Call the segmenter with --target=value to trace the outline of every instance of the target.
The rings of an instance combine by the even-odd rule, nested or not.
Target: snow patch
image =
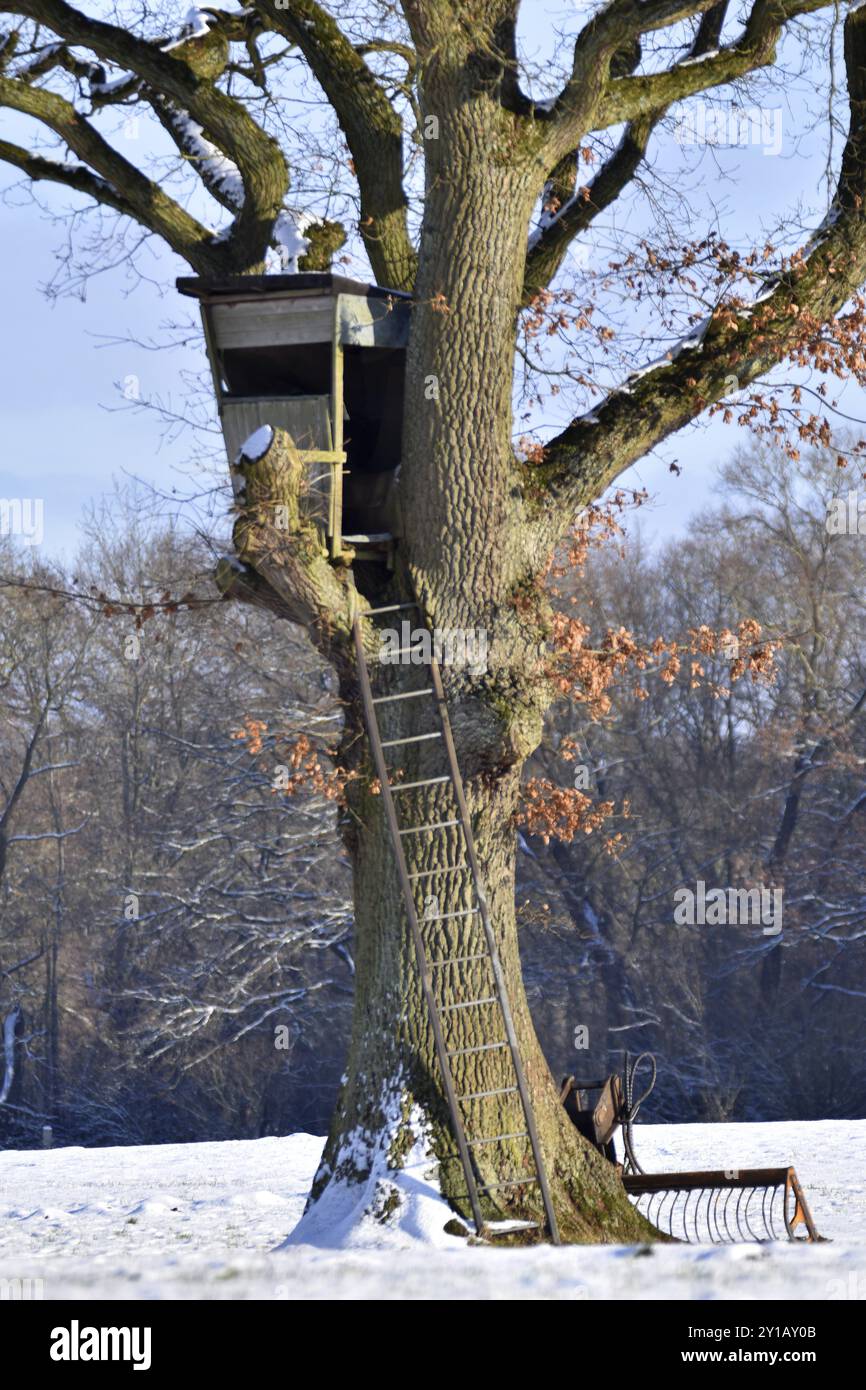
[[[341,1160],[345,1157],[359,1172],[367,1168],[367,1177],[359,1182],[337,1177],[331,1179],[316,1202],[307,1211],[280,1250],[309,1245],[323,1249],[405,1249],[420,1246],[451,1249],[464,1243],[461,1237],[446,1234],[444,1226],[456,1216],[441,1194],[438,1178],[438,1162],[431,1152],[428,1123],[423,1111],[415,1104],[407,1122],[402,1117],[403,1090],[398,1086],[384,1110],[386,1119],[382,1132],[375,1136],[359,1131],[348,1136]],[[390,1157],[393,1143],[407,1125],[415,1139],[400,1167],[393,1167]]]
[[[654,371],[671,365],[682,352],[688,350],[699,350],[702,346],[706,332],[712,320],[712,316],[707,316],[675,344],[661,357],[636,370],[627,379],[627,386],[619,389],[627,391],[627,387]]]
[[[184,111],[168,106],[164,109],[182,150],[194,164],[205,186],[232,211],[239,213],[244,206],[245,192],[242,176],[236,164],[205,136],[203,128]],[[298,273],[298,259],[309,249],[309,242],[303,232],[316,220],[314,216],[283,207],[275,219],[272,236],[275,254],[269,268],[285,273]],[[213,234],[214,243],[226,242],[231,236],[235,227],[232,222]]]
[[[579,181],[580,165],[580,155],[579,150],[575,156],[576,192],[554,211],[543,210],[538,220],[536,227],[531,234],[528,241],[528,250],[532,250],[548,230],[559,222],[572,208],[582,195]],[[550,185],[546,184],[542,197],[544,202],[549,198]]]
[[[700,351],[708,328],[712,320],[712,316],[708,316],[695,326],[663,355],[631,373],[624,383],[614,388],[602,404],[602,409],[615,395],[631,395],[634,387],[641,379],[654,372],[670,366],[683,351],[690,350]],[[595,409],[575,419],[573,425],[593,425],[598,423],[598,415]]]
[[[701,64],[719,56],[719,48],[713,48],[702,54],[684,59],[680,63],[676,65],[679,68]]]
[[[203,128],[189,117],[186,112],[173,108],[166,108],[168,117],[177,135],[183,150],[194,163],[204,182],[235,209],[240,210],[244,200],[244,189],[242,179],[237,166],[204,136]]]
[[[284,273],[298,273],[298,258],[304,255],[309,248],[310,242],[303,234],[315,219],[311,215],[283,209],[277,217],[274,227],[274,241],[280,269]]]
[[[844,1121],[638,1125],[635,1138],[638,1157],[648,1171],[795,1164],[819,1229],[832,1243],[815,1246],[788,1245],[624,1247],[541,1247],[501,1250],[443,1237],[441,1217],[433,1225],[439,1249],[422,1238],[399,1250],[389,1230],[379,1227],[380,1246],[362,1249],[315,1248],[299,1241],[275,1251],[301,1215],[325,1140],[304,1134],[244,1141],[0,1152],[0,1278],[40,1277],[47,1299],[306,1300],[617,1300],[845,1300],[850,1307],[866,1296],[866,1188],[862,1168],[866,1120]],[[145,1203],[164,1204],[169,1193],[179,1210],[148,1209]],[[261,1200],[268,1192],[284,1197],[286,1206]],[[429,1163],[418,1169],[422,1185]]]
[[[127,72],[113,79],[92,81],[90,88],[92,95],[109,96],[115,92],[122,89],[130,82],[131,75]]]
[[[243,457],[250,461],[256,461],[264,456],[271,446],[274,435],[273,429],[270,425],[266,424],[259,427],[248,436],[241,447],[238,457],[238,464]]]
[[[196,5],[188,10],[182,27],[178,37],[162,46],[161,51],[168,52],[192,39],[203,37],[207,35],[213,21],[211,17],[200,10]]]

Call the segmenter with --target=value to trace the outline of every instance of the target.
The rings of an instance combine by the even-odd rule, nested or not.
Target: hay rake
[[[736,1243],[746,1241],[797,1240],[814,1241],[821,1240],[793,1167],[661,1174],[623,1174],[623,1182],[629,1197],[652,1225],[679,1240],[692,1243]]]
[[[633,1146],[633,1123],[641,1106],[653,1089],[656,1077],[655,1058],[645,1052],[632,1063],[626,1053],[623,1076],[610,1076],[601,1082],[579,1085],[570,1077],[565,1079],[560,1097],[575,1126],[619,1169],[628,1196],[650,1223],[665,1234],[683,1242],[720,1244],[787,1239],[808,1242],[821,1241],[794,1167],[668,1173],[645,1173],[636,1159]],[[635,1075],[643,1062],[651,1067],[651,1077],[642,1094],[635,1100]],[[622,1166],[615,1161],[614,1134],[622,1128],[625,1157]],[[598,1092],[596,1103],[589,1105],[589,1092]]]

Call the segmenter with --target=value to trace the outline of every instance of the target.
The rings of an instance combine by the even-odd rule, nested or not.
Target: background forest
[[[0,1023],[3,1029],[0,1144],[33,1147],[49,1124],[58,1143],[97,1144],[177,1141],[325,1130],[334,1102],[350,1028],[353,963],[351,883],[336,825],[340,810],[324,790],[285,796],[280,779],[287,742],[300,734],[325,750],[341,725],[331,677],[300,630],[212,596],[213,553],[205,543],[151,517],[145,498],[129,492],[91,522],[71,572],[46,567],[33,550],[1,540],[3,569],[28,581],[0,593]],[[570,703],[556,709],[529,773],[615,803],[606,831],[565,842],[521,831],[519,896],[526,981],[536,1027],[554,1072],[592,1080],[618,1064],[623,1049],[656,1051],[661,1074],[648,1118],[665,1120],[852,1117],[866,1112],[866,1058],[858,1041],[866,995],[866,623],[866,534],[830,534],[826,522],[830,502],[857,485],[829,456],[792,460],[756,449],[729,465],[718,502],[694,518],[686,536],[661,547],[642,546],[637,516],[626,517],[627,534],[591,548],[582,573],[565,581],[562,603],[577,598],[602,631],[620,625],[643,642],[755,619],[779,645],[774,682],[729,681],[729,662],[711,658],[699,679],[687,663],[672,680],[626,675],[601,718]],[[710,887],[767,881],[784,887],[784,929],[773,937],[754,927],[673,925],[675,890],[702,880]],[[154,607],[144,622],[123,611],[123,602]],[[613,854],[604,849],[610,828],[623,837]]]

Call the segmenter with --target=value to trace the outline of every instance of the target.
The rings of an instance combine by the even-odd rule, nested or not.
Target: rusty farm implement
[[[678,1240],[693,1243],[730,1243],[779,1240],[812,1242],[821,1240],[794,1167],[734,1169],[664,1173],[646,1173],[636,1159],[633,1143],[633,1125],[639,1109],[654,1088],[657,1066],[651,1054],[643,1053],[632,1062],[626,1053],[623,1073],[584,1085],[569,1077],[564,1080],[560,1098],[577,1129],[620,1171],[628,1196],[653,1226]],[[641,1095],[635,1096],[635,1077],[642,1063],[650,1068],[649,1080]],[[614,1142],[617,1131],[622,1130],[624,1157],[621,1166],[617,1161]]]

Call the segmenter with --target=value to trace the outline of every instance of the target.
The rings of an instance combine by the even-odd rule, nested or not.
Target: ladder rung
[[[450,919],[478,914],[480,909],[476,907],[471,909],[463,910],[441,914],[423,914],[421,921],[426,922]]]
[[[509,1187],[521,1186],[537,1184],[540,1181],[538,1177],[527,1176],[523,1178],[517,1178],[493,1184],[478,1184],[478,1191],[491,1191]]]
[[[415,880],[447,873],[462,871],[471,871],[471,865],[467,864],[459,865],[448,865],[437,869],[415,872],[408,875],[409,880]]]
[[[488,1222],[484,1224],[483,1234],[488,1234],[492,1236],[509,1234],[531,1229],[542,1229],[542,1223],[534,1221],[507,1221],[499,1222]]]
[[[461,823],[459,819],[454,819],[441,822],[415,826],[402,829],[398,832],[401,836],[406,835],[456,826]]]
[[[450,776],[446,774],[438,777],[405,783],[389,783],[387,784],[392,792],[396,792],[439,784],[445,783],[451,781]]]
[[[408,654],[422,653],[424,649],[423,645],[411,645],[399,648],[387,654],[387,659],[379,658],[379,665],[391,665],[393,657]]]
[[[420,605],[414,602],[407,602],[370,609],[366,610],[362,616],[365,617],[410,609],[419,609]],[[347,470],[343,469],[344,475]]]
[[[374,697],[372,701],[374,705],[403,699],[414,698],[435,693],[432,687],[427,687],[414,691],[404,692],[389,696]]]
[[[471,1139],[466,1142],[473,1146],[478,1146],[511,1139],[529,1137],[528,1131],[522,1131],[497,1135],[489,1138]]]
[[[498,1050],[505,1048],[509,1045],[507,1041],[490,1043],[467,1048],[463,1048],[454,1050],[449,1050],[447,1054],[450,1057],[465,1055],[475,1054],[492,1050]]]
[[[489,959],[489,953],[485,951],[480,953],[467,955],[458,957],[428,962],[433,967],[439,967],[455,963],[459,963],[482,959]]]
[[[496,996],[492,996],[483,998],[454,1004],[446,1006],[440,1009],[440,1013],[448,1012],[475,1006],[479,1006],[498,1002]]]
[[[382,747],[385,748],[431,740],[443,737],[440,730],[431,732],[409,737],[387,740],[382,742]]]
[[[466,1101],[482,1098],[515,1093],[519,1090],[516,1085],[511,1087],[500,1088],[471,1093],[458,1097],[459,1100]]]

